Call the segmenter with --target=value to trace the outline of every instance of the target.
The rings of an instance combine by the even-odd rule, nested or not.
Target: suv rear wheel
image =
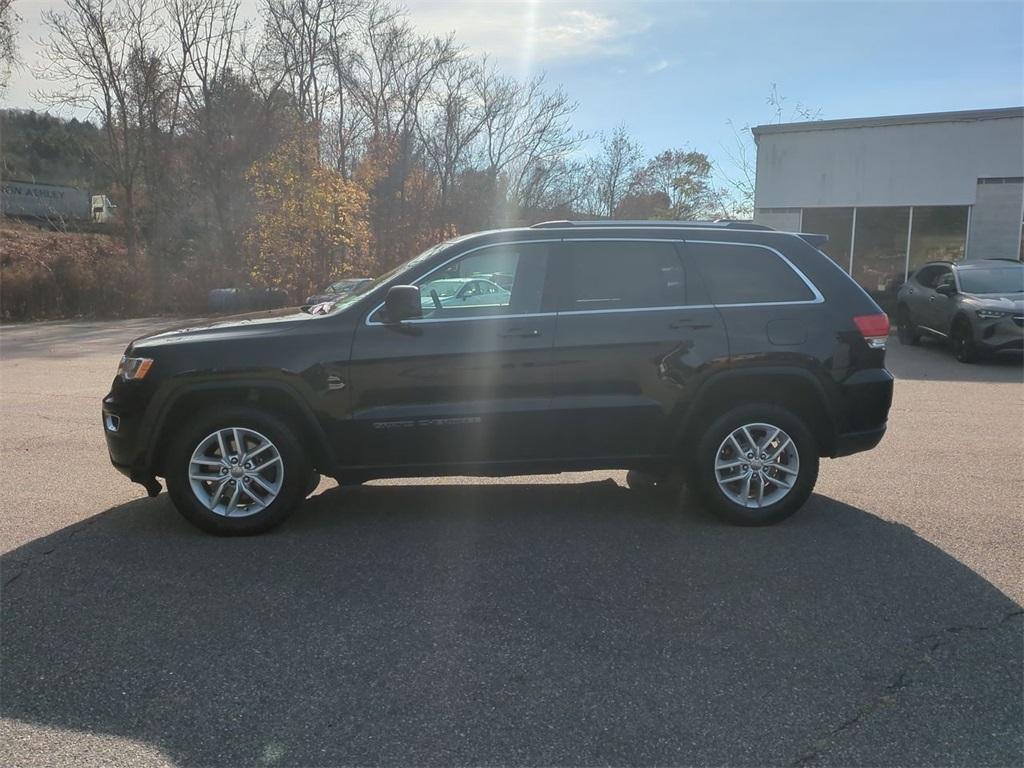
[[[237,407],[200,414],[182,429],[172,444],[167,457],[167,477],[168,491],[176,507],[185,518],[204,531],[220,535],[249,535],[263,532],[281,523],[307,494],[312,472],[308,457],[291,427],[276,416],[247,407]]]
[[[900,306],[897,312],[897,332],[899,340],[903,345],[910,345],[915,346],[920,343],[920,334],[916,326],[912,322],[909,310],[906,306]]]
[[[693,474],[693,486],[713,512],[730,523],[749,526],[773,524],[790,516],[807,500],[816,482],[819,466],[818,445],[805,421],[789,410],[770,404],[751,404],[734,408],[717,418],[704,432],[698,444]]]

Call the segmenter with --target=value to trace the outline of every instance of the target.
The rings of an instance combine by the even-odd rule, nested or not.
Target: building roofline
[[[857,128],[930,123],[975,121],[1001,119],[1024,118],[1024,107],[1009,107],[1003,108],[928,113],[828,120],[759,125],[751,129],[755,137],[767,134],[832,130]]]

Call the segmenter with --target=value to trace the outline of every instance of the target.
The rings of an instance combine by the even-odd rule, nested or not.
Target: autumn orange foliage
[[[368,197],[362,188],[319,162],[314,138],[301,133],[286,140],[267,156],[253,165],[247,174],[258,208],[245,240],[252,283],[289,290],[296,301],[322,288],[324,284],[340,277],[365,275],[370,268],[371,238],[368,222]]]

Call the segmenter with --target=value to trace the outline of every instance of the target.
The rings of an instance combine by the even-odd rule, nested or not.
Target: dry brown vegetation
[[[52,319],[78,316],[117,317],[136,315],[145,311],[148,304],[145,264],[129,265],[123,238],[100,234],[60,232],[0,219],[0,316],[4,320]]]

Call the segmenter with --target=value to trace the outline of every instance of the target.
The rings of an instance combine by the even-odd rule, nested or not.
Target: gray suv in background
[[[982,353],[1024,352],[1024,264],[1015,261],[991,259],[963,263],[933,262],[919,268],[900,289],[897,296],[896,322],[900,343],[916,345],[923,334],[949,341],[958,360],[965,363],[974,362]]]

